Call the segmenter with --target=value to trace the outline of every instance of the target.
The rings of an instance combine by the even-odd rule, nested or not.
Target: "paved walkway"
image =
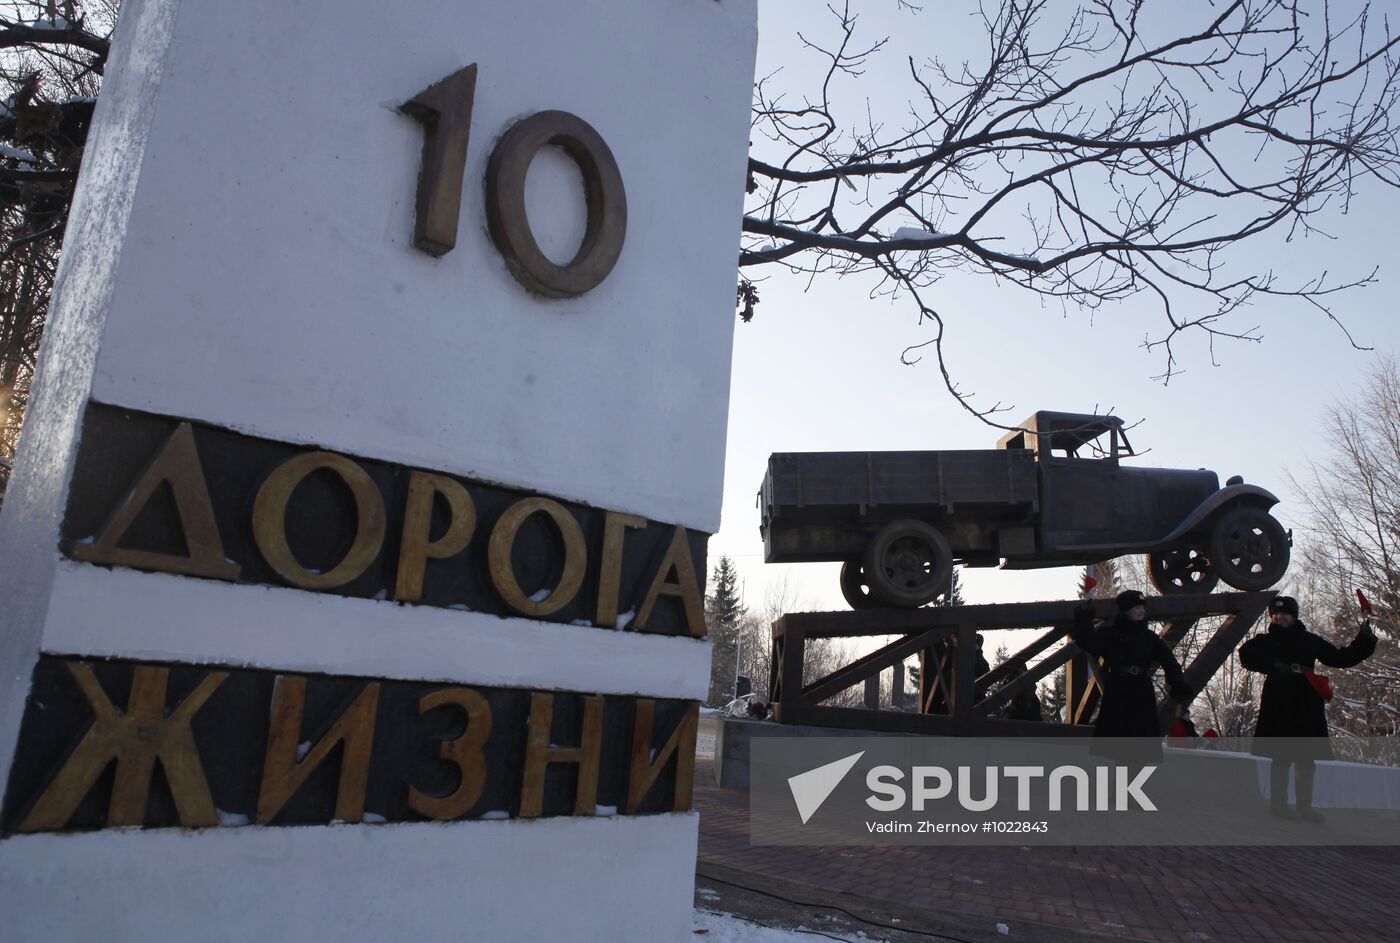
[[[905,929],[930,931],[952,940],[995,939],[999,921],[1010,931],[1001,939],[1076,939],[1088,936],[1150,941],[1304,941],[1308,943],[1400,941],[1400,848],[1152,847],[1075,848],[1047,847],[754,847],[749,845],[747,793],[716,788],[710,764],[703,757],[697,768],[696,806],[702,816],[698,872],[732,884],[763,888],[772,896],[815,906],[826,904],[884,914]]]

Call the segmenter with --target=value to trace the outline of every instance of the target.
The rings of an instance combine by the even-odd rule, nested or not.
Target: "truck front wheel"
[[[952,557],[950,546],[942,534],[929,524],[915,520],[899,520],[886,525],[867,546],[863,558],[864,575],[873,596],[884,604],[904,608],[915,608],[931,602],[946,590],[951,577]]]
[[[1259,591],[1271,587],[1283,577],[1290,560],[1290,540],[1282,525],[1266,511],[1258,508],[1245,506],[1229,510],[1217,521],[1210,534],[1208,552],[1211,565],[1227,584],[1244,591]]]

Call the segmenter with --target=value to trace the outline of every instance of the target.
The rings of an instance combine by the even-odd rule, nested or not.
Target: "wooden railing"
[[[1098,703],[1097,659],[1091,660],[1068,637],[1080,600],[911,609],[797,613],[788,614],[774,622],[770,690],[774,719],[782,723],[882,731],[970,736],[1076,736],[1086,734]],[[1169,647],[1175,649],[1200,619],[1212,616],[1226,617],[1183,669],[1192,694],[1197,695],[1238,646],[1275,594],[1271,592],[1184,595],[1150,598],[1147,613]],[[917,712],[834,706],[825,702],[846,689],[878,677],[882,671],[917,654],[920,658],[920,687]],[[1067,723],[1007,720],[997,715],[1022,683],[1036,683],[1066,665]],[[894,636],[899,638],[824,676],[807,681],[802,675],[808,641],[821,639]],[[1044,628],[1036,639],[982,676],[976,677],[975,635],[980,631]],[[1091,601],[1096,619],[1110,619],[1116,611],[1112,599]],[[1165,726],[1172,713],[1172,704],[1164,700],[1158,707]],[[1043,656],[1024,672],[1016,673],[1013,666]]]

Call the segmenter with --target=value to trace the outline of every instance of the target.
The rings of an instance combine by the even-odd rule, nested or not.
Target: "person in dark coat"
[[[1174,720],[1168,733],[1168,741],[1170,745],[1177,747],[1194,747],[1198,745],[1196,741],[1201,740],[1201,735],[1197,730],[1189,713],[1183,710]]]
[[[1133,746],[1110,750],[1096,746],[1094,753],[1143,762],[1160,762],[1162,732],[1152,677],[1154,666],[1160,666],[1165,676],[1170,696],[1183,703],[1190,695],[1181,667],[1168,647],[1146,622],[1146,600],[1141,592],[1129,590],[1117,595],[1116,602],[1118,613],[1114,620],[1093,628],[1092,611],[1086,606],[1078,609],[1070,637],[1085,653],[1103,658],[1100,672],[1102,691],[1094,738],[1142,738]]]
[[[985,639],[981,633],[975,633],[975,651],[973,672],[974,680],[974,700],[981,700],[988,689],[989,682],[980,682],[976,680],[988,674],[991,669],[983,651]],[[930,673],[936,673],[938,664],[951,651],[956,652],[956,644],[950,645],[942,641],[934,643],[929,651],[930,656],[923,661]],[[927,709],[929,713],[949,714],[947,697],[944,685],[940,684],[939,688],[935,691]],[[956,660],[953,661],[954,667],[952,683],[956,686]]]
[[[975,640],[974,679],[981,679],[991,671],[990,665],[984,654],[985,637],[980,632],[975,634]],[[990,686],[990,682],[985,681],[978,683],[974,680],[974,699],[980,701]]]
[[[1042,704],[1034,682],[1028,679],[1016,682],[1015,690],[1009,702],[1004,715],[1007,719],[1044,722]],[[1027,672],[1027,665],[1023,662],[1014,662],[1009,670],[1012,677],[1017,677]]]
[[[1354,640],[1342,649],[1308,630],[1299,618],[1299,606],[1293,597],[1277,596],[1269,604],[1271,624],[1267,632],[1246,641],[1237,653],[1242,667],[1265,675],[1252,753],[1271,758],[1269,813],[1281,818],[1298,818],[1319,824],[1325,818],[1312,807],[1316,760],[1333,758],[1328,733],[1324,699],[1310,680],[1318,662],[1336,668],[1354,667],[1373,653],[1378,641],[1367,620]],[[1289,767],[1295,765],[1296,815],[1287,805]]]

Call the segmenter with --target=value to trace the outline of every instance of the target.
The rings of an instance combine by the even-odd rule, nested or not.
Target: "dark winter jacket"
[[[975,656],[975,679],[981,678],[988,674],[991,670],[990,664],[979,649]],[[974,687],[975,700],[980,700],[989,688],[991,683],[987,682],[978,683],[974,680]]]
[[[1296,621],[1290,626],[1271,625],[1266,633],[1258,635],[1244,643],[1238,653],[1242,667],[1265,674],[1253,751],[1256,755],[1283,756],[1296,759],[1330,759],[1332,754],[1329,742],[1324,700],[1304,675],[1315,672],[1317,662],[1336,668],[1352,667],[1371,655],[1376,647],[1376,636],[1365,625],[1351,643],[1340,649],[1325,639],[1310,632],[1302,622]],[[1310,742],[1276,741],[1269,738],[1316,738]]]
[[[1034,684],[1022,683],[1013,695],[1006,710],[1005,715],[1007,719],[1043,722],[1043,712],[1042,705]]]
[[[1071,631],[1072,640],[1087,653],[1101,657],[1102,696],[1095,726],[1095,737],[1130,737],[1151,738],[1133,758],[1149,761],[1161,759],[1160,741],[1163,736],[1152,678],[1154,665],[1161,665],[1172,697],[1183,699],[1189,694],[1181,668],[1169,648],[1146,622],[1134,622],[1122,613],[1112,622],[1093,628],[1090,614],[1081,610]]]
[[[938,666],[948,654],[951,648],[955,653],[955,647],[943,642],[938,642],[925,652],[925,657],[922,663],[925,667],[920,669],[929,671],[929,679],[922,683],[927,684],[938,671]],[[974,660],[974,700],[980,700],[989,688],[988,682],[977,683],[976,679],[983,677],[992,670],[983,653],[977,649]],[[929,713],[948,713],[947,693],[944,685],[940,684],[930,700],[927,709]],[[955,679],[950,679],[952,684],[957,684]]]

